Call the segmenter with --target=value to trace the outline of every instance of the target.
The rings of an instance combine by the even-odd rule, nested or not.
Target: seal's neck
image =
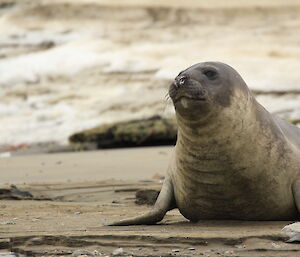
[[[178,132],[177,147],[180,148],[188,148],[189,152],[194,151],[198,153],[201,152],[208,152],[217,154],[225,151],[233,147],[231,142],[234,142],[236,148],[241,141],[237,138],[247,137],[247,131],[253,130],[253,123],[255,114],[252,107],[253,102],[251,98],[249,101],[237,101],[227,108],[221,108],[215,112],[210,113],[203,118],[198,120],[188,120],[177,113]]]

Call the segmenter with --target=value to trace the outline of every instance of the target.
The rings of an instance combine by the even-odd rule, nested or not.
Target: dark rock
[[[14,185],[11,185],[10,188],[0,188],[0,200],[38,200],[38,201],[42,200],[46,200],[50,201],[53,200],[53,199],[42,196],[37,197],[32,195],[30,192],[21,190]]]
[[[9,8],[15,5],[16,4],[12,1],[3,1],[5,2],[1,2],[0,5],[0,9]]]
[[[44,49],[49,49],[54,47],[55,45],[56,44],[52,41],[48,40],[49,41],[45,41],[41,42],[39,46]]]
[[[157,190],[138,190],[136,193],[136,198],[135,203],[139,205],[143,205],[145,204],[150,205],[154,205],[159,194],[159,191]]]
[[[33,195],[29,192],[20,190],[14,185],[10,185],[12,186],[8,189],[0,189],[0,200],[29,200],[33,199]]]
[[[92,148],[105,148],[128,147],[146,146],[167,145],[175,145],[177,134],[177,127],[175,119],[167,119],[159,116],[155,116],[147,119],[133,120],[123,122],[119,122],[100,126],[93,129],[83,131],[72,135],[68,138],[70,143],[76,150],[88,150]]]

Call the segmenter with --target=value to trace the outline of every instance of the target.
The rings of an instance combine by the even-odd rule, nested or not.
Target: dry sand
[[[149,207],[135,205],[135,192],[139,189],[154,189],[159,190],[171,150],[169,146],[148,148],[109,150],[93,152],[67,153],[13,157],[0,160],[1,180],[2,188],[8,188],[10,183],[15,183],[19,189],[31,192],[37,200],[1,200],[0,205],[0,248],[0,252],[18,252],[28,256],[67,256],[79,249],[83,249],[93,252],[111,256],[112,252],[119,247],[123,248],[123,256],[300,256],[300,246],[296,244],[290,244],[284,243],[284,237],[280,232],[282,227],[291,222],[281,222],[202,221],[196,224],[189,223],[177,210],[170,211],[159,225],[145,226],[111,227],[104,226],[110,222],[145,212]]]

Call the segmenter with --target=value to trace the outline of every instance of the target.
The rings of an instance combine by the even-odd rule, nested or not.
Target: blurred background
[[[270,111],[300,126],[300,0],[183,0],[149,1],[143,0],[0,0],[0,151],[3,157],[15,149],[25,149],[34,147],[64,146],[68,145],[68,138],[74,133],[110,123],[138,119],[146,119],[155,115],[165,118],[171,118],[174,114],[171,102],[165,99],[170,82],[182,70],[195,63],[206,61],[219,61],[227,63],[236,69],[256,95],[258,101]]]

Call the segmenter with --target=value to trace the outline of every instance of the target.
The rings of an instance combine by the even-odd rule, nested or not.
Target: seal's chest
[[[195,221],[202,219],[233,219],[237,208],[243,206],[245,210],[248,205],[247,200],[243,195],[243,191],[235,185],[230,185],[230,183],[224,179],[222,182],[217,183],[209,180],[205,181],[190,180],[186,179],[179,182],[175,182],[174,189],[175,197],[178,208],[183,215],[190,220]]]
[[[200,176],[199,173],[195,174],[192,172],[188,174],[178,173],[173,177],[174,193],[177,206],[180,212],[188,219],[192,221],[197,221],[203,219],[229,219],[252,220],[284,220],[294,218],[296,211],[293,198],[290,190],[286,189],[278,184],[269,185],[268,178],[263,176],[258,180],[249,179],[231,175],[225,172],[217,174],[209,173]]]

